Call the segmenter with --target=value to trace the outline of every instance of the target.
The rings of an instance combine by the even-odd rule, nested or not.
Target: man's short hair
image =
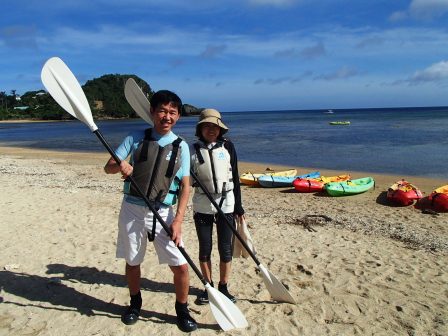
[[[150,102],[151,106],[155,109],[156,108],[160,105],[164,105],[169,104],[177,108],[180,115],[182,108],[182,102],[178,95],[171,91],[167,90],[159,90],[151,97]]]

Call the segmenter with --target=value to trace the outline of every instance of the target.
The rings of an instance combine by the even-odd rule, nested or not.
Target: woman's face
[[[220,132],[220,127],[215,124],[206,122],[201,125],[201,134],[203,139],[208,143],[216,142],[219,136]]]

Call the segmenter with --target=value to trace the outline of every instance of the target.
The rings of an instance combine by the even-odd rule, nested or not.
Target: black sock
[[[131,299],[130,304],[131,307],[140,310],[142,305],[142,301],[141,292],[139,291],[138,293],[134,295],[130,295]]]
[[[176,312],[177,316],[181,317],[185,316],[189,316],[188,305],[187,303],[181,303],[176,300],[175,307]]]

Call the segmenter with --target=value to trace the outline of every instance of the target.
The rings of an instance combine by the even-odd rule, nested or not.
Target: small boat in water
[[[329,122],[330,125],[350,125],[350,121],[332,121],[334,122]]]

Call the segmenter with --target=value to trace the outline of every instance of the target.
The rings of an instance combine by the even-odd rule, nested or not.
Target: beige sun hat
[[[220,127],[222,131],[221,130],[221,135],[225,134],[228,130],[228,128],[222,121],[220,112],[214,109],[204,109],[200,114],[198,123],[196,127],[196,136],[200,136],[199,129],[200,124],[205,123],[211,123],[216,125]]]

